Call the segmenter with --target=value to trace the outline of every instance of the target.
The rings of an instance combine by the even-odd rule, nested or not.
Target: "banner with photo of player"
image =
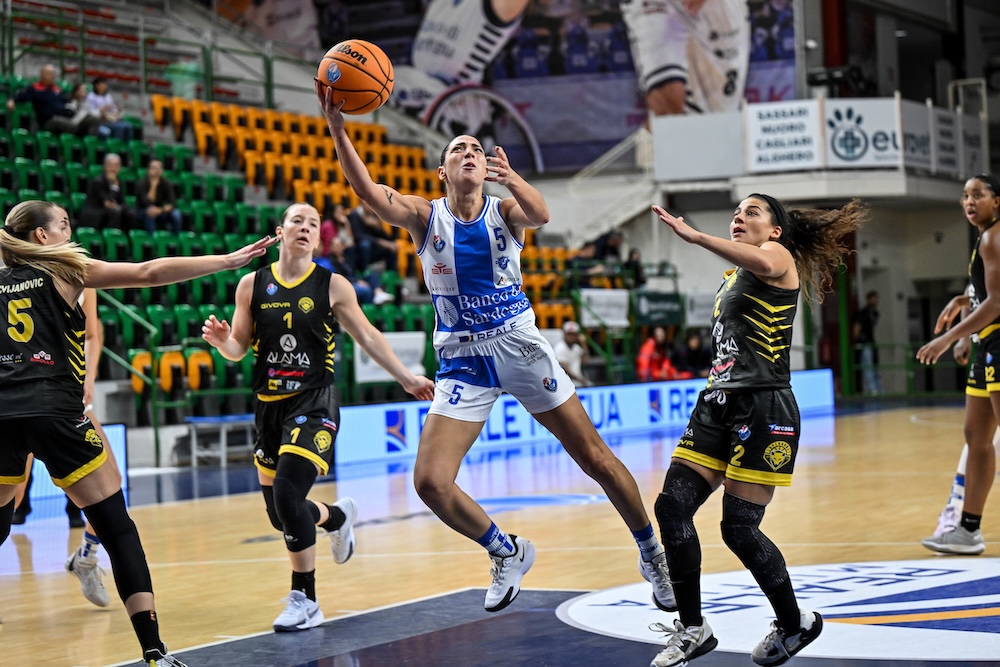
[[[311,3],[288,0],[217,0],[247,6],[240,11],[243,21],[254,15],[268,27],[292,15],[292,5],[309,6],[323,50],[350,35],[377,43],[393,61],[397,78],[389,103],[448,136],[466,133],[478,136],[486,148],[503,145],[516,168],[524,172],[571,171],[584,167],[647,122],[647,114],[694,113],[736,110],[744,98],[752,102],[795,99],[794,0],[426,0],[377,11],[361,0],[315,0]]]

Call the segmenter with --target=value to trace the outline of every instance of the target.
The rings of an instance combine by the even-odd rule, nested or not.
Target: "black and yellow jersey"
[[[251,345],[256,357],[253,374],[253,389],[261,400],[274,400],[287,395],[331,385],[334,380],[334,339],[336,322],[332,312],[329,296],[331,271],[313,264],[308,273],[296,282],[291,284],[282,282],[273,272],[273,265],[259,269],[255,274],[251,309],[254,326]]]
[[[81,416],[83,409],[83,384],[85,375],[84,346],[86,317],[79,303],[68,305],[57,289],[52,276],[36,268],[20,265],[0,268],[0,311],[5,315],[4,330],[0,335],[0,417],[51,416]]]
[[[985,267],[979,252],[982,237],[982,233],[976,241],[971,257],[969,267],[969,275],[972,288],[970,295],[970,310],[976,310],[979,306],[988,296],[985,280]],[[1000,316],[991,323],[982,328],[978,333],[981,340],[1000,331]],[[994,218],[984,231],[985,232],[995,226],[998,220]]]
[[[708,383],[708,388],[734,390],[768,388],[785,388],[790,386],[790,367],[789,362],[793,320],[795,316],[799,291],[774,287],[764,282],[748,271],[741,268],[728,272],[715,300],[713,315],[712,342],[713,360]]]

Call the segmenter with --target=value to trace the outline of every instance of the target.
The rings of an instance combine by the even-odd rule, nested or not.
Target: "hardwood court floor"
[[[861,561],[935,559],[918,542],[932,531],[947,495],[962,442],[962,410],[956,407],[899,407],[805,421],[794,486],[779,490],[762,527],[781,548],[790,566]],[[268,631],[289,588],[289,565],[280,537],[267,522],[260,493],[248,493],[131,507],[150,562],[163,637],[173,651]],[[598,590],[639,581],[634,541],[599,487],[577,469],[567,455],[552,442],[471,457],[458,482],[485,506],[504,529],[532,539],[538,550],[537,562],[524,581],[525,589]],[[317,593],[327,619],[489,583],[489,562],[481,548],[447,529],[416,497],[408,469],[316,485],[311,497],[329,502],[347,494],[359,501],[358,551],[347,565],[334,565],[324,539],[318,541]],[[0,549],[0,664],[41,666],[98,666],[135,660],[139,650],[128,619],[108,577],[112,605],[101,610],[82,599],[77,580],[62,570],[65,557],[79,542],[80,530],[70,532],[60,511],[45,519],[32,515]],[[637,479],[650,513],[678,433],[668,432],[614,439],[611,444]],[[696,519],[703,545],[705,574],[741,570],[741,566],[720,539],[721,494],[714,494]],[[1000,532],[995,528],[1000,502],[994,492],[986,510],[987,555],[1000,554]],[[142,476],[131,480],[133,499],[166,481]]]

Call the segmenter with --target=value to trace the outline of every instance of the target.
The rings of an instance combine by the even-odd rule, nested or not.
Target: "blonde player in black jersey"
[[[801,289],[805,297],[822,296],[845,251],[839,240],[859,226],[866,211],[857,199],[836,211],[786,210],[778,199],[755,193],[739,203],[730,225],[730,240],[704,235],[658,206],[651,207],[682,241],[703,247],[737,266],[728,273],[715,299],[712,335],[714,357],[706,389],[701,392],[685,433],[675,451],[655,508],[680,616],[671,627],[657,622],[653,628],[667,633],[666,647],[652,660],[651,667],[675,666],[711,651],[718,643],[701,611],[700,588],[701,549],[693,519],[695,512],[718,486],[725,485],[721,530],[724,541],[752,574],[773,607],[776,617],[768,634],[752,651],[753,662],[767,666],[783,663],[820,635],[823,622],[818,613],[800,611],[781,552],[758,528],[776,487],[791,484],[800,428],[799,413],[790,385],[789,353],[793,320]]]
[[[960,521],[954,528],[923,540],[923,546],[938,553],[973,555],[982,553],[986,548],[980,528],[983,511],[996,473],[996,456],[993,440],[1000,414],[1000,382],[996,375],[1000,353],[1000,230],[995,226],[1000,218],[1000,181],[993,175],[981,174],[969,179],[965,184],[961,202],[968,221],[977,228],[979,235],[969,265],[971,290],[952,299],[937,319],[934,333],[945,332],[919,349],[915,358],[926,364],[933,364],[957,341],[978,333],[979,343],[967,382],[964,431],[968,450],[965,477],[965,496]],[[951,326],[964,307],[972,310],[959,324]]]
[[[256,358],[253,375],[253,389],[259,399],[256,412],[257,438],[254,457],[268,517],[275,528],[283,532],[292,570],[291,589],[285,610],[274,620],[273,629],[279,632],[307,630],[324,622],[315,593],[316,526],[326,529],[330,537],[334,562],[345,563],[353,554],[355,543],[353,525],[358,512],[354,500],[346,497],[331,505],[306,499],[318,474],[327,474],[333,459],[334,445],[340,424],[339,407],[334,392],[334,327],[337,323],[411,394],[421,400],[433,399],[433,381],[413,374],[394,353],[385,337],[366,319],[349,280],[313,263],[313,252],[320,242],[320,215],[312,205],[297,202],[285,211],[276,233],[280,241],[279,261],[242,278],[237,287],[232,325],[211,315],[203,327],[203,337],[227,358],[238,362],[252,346]]]
[[[108,552],[118,588],[143,651],[143,662],[150,667],[184,667],[183,663],[169,654],[160,639],[149,570],[136,528],[128,515],[120,487],[120,474],[110,463],[102,439],[83,410],[85,316],[78,301],[84,288],[122,288],[166,285],[240,267],[265,254],[274,239],[266,238],[227,255],[157,259],[141,263],[110,263],[90,259],[82,249],[69,243],[71,232],[67,211],[50,202],[26,200],[13,207],[0,230],[0,258],[7,267],[0,270],[0,311],[7,314],[7,324],[0,333],[0,430],[5,434],[0,449],[0,544],[9,536],[15,485],[23,480],[27,454],[32,453],[44,462],[54,481],[82,509]]]

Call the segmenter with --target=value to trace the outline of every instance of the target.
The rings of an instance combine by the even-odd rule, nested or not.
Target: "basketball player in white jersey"
[[[420,439],[413,480],[419,496],[449,527],[483,546],[493,560],[492,579],[484,604],[487,611],[497,611],[509,605],[519,592],[521,578],[533,564],[536,552],[532,542],[499,529],[482,508],[455,484],[461,462],[478,437],[497,398],[506,390],[555,436],[584,471],[599,483],[630,529],[639,547],[641,573],[653,586],[653,600],[661,609],[676,609],[663,549],[654,533],[634,479],[601,439],[577,396],[572,381],[556,360],[552,347],[537,330],[533,310],[521,288],[520,255],[526,229],[541,227],[550,216],[543,196],[512,169],[502,148],[496,147],[496,155],[488,157],[478,139],[467,135],[456,136],[442,153],[437,175],[446,185],[447,196],[431,201],[420,196],[402,195],[388,186],[375,184],[347,134],[339,104],[317,82],[316,91],[328,123],[346,179],[362,201],[384,221],[409,231],[421,258],[426,283],[436,310],[434,345],[440,360],[434,396]],[[483,194],[486,180],[504,185],[512,196],[503,199]]]
[[[654,115],[681,114],[686,112],[737,111],[743,96],[749,63],[750,25],[746,0],[621,0],[622,15],[629,33],[634,62],[648,109]]]
[[[430,0],[413,43],[411,53],[411,66],[401,65],[395,68],[394,92],[389,102],[418,115],[435,99],[450,86],[467,83],[478,84],[483,81],[483,73],[518,29],[530,0]]]

